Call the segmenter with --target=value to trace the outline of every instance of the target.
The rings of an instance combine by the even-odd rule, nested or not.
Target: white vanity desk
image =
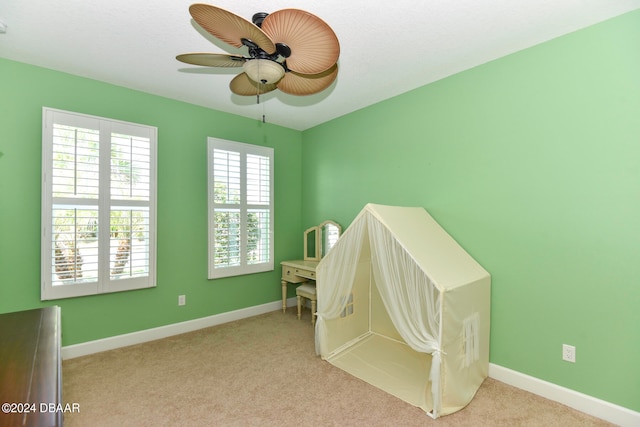
[[[285,261],[281,262],[282,268],[282,278],[281,282],[282,288],[282,308],[284,313],[286,310],[287,286],[289,282],[294,284],[306,282],[310,280],[315,280],[316,276],[316,268],[319,262],[320,261],[302,260],[292,260],[290,261]]]
[[[281,286],[282,288],[282,304],[283,314],[286,310],[287,285],[307,282],[311,280],[315,281],[316,277],[316,268],[322,257],[335,243],[339,237],[341,232],[341,226],[332,221],[325,221],[319,225],[309,228],[304,233],[304,260],[290,260],[281,262],[282,270]]]

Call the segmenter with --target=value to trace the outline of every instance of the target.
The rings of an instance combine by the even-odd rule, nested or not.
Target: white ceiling
[[[244,116],[259,119],[264,112],[267,121],[294,129],[302,130],[464,70],[610,18],[640,8],[640,0],[397,0],[387,2],[364,0],[263,0],[211,0],[210,4],[220,7],[250,20],[254,12],[271,12],[286,8],[302,9],[317,15],[332,27],[341,43],[338,78],[330,88],[314,96],[296,97],[276,91],[262,96],[260,106],[254,97],[242,97],[231,94],[228,84],[239,69],[212,69],[187,65],[174,59],[176,55],[189,52],[244,53],[217,40],[199,28],[189,16],[188,7],[193,0],[3,0],[0,4],[0,21],[6,25],[6,33],[0,35],[0,56]]]

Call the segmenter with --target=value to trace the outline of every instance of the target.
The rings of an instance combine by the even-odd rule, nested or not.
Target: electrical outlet
[[[562,360],[574,363],[576,362],[576,350],[575,346],[564,344],[563,343],[562,350]]]
[[[186,296],[184,295],[179,295],[178,300],[178,305],[180,306],[184,306],[186,303]]]

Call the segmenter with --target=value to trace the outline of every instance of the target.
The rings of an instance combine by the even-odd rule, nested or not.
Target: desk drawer
[[[314,280],[316,279],[316,275],[315,271],[311,270],[301,269],[297,268],[295,269],[295,273],[298,277],[299,276]]]
[[[300,283],[305,281],[308,280],[304,278],[297,275],[296,272],[298,269],[288,266],[282,266],[282,279],[285,280],[290,283]]]

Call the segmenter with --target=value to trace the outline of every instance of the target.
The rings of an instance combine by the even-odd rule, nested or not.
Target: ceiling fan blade
[[[302,74],[291,71],[286,73],[282,80],[277,84],[278,88],[283,92],[293,95],[309,95],[320,92],[330,86],[336,78],[338,69],[337,64],[335,64],[330,68],[322,73],[307,75],[309,74]]]
[[[239,48],[243,46],[242,39],[244,38],[252,41],[265,51],[270,54],[275,52],[275,45],[267,35],[258,27],[251,22],[233,13],[217,7],[205,4],[196,3],[189,7],[190,14],[199,25],[208,32],[221,40],[235,47]]]
[[[242,66],[246,60],[243,56],[226,54],[202,53],[188,53],[176,56],[176,59],[180,61],[188,64],[213,67],[242,67]]]
[[[339,42],[333,30],[322,20],[313,14],[297,9],[284,9],[270,14],[264,20],[261,27],[263,32],[276,43],[285,43],[291,50],[291,54],[286,60],[287,67],[291,70],[304,74],[317,74],[325,71],[337,62],[340,51]]]
[[[229,86],[232,92],[238,95],[245,96],[254,96],[259,94],[263,94],[274,90],[278,87],[274,84],[263,84],[255,82],[248,77],[246,73],[243,72],[232,79]]]

